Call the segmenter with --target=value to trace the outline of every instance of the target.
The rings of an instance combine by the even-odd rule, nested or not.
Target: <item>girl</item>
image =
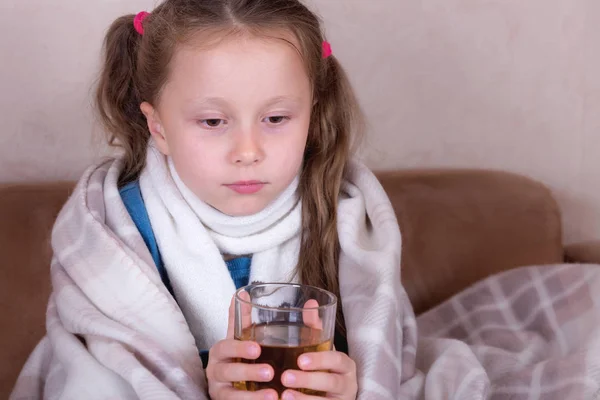
[[[398,302],[382,300],[399,289],[400,236],[392,208],[373,175],[358,163],[350,162],[352,143],[361,130],[361,116],[350,83],[323,36],[317,17],[297,0],[166,0],[150,13],[124,16],[114,21],[105,38],[105,60],[97,91],[97,109],[113,144],[123,148],[122,156],[89,169],[56,222],[52,242],[55,254],[52,269],[54,291],[48,307],[48,335],[37,348],[21,374],[13,395],[54,398],[151,398],[277,399],[275,391],[243,392],[232,387],[235,381],[271,381],[275,371],[268,365],[250,365],[233,360],[258,358],[261,349],[256,343],[233,341],[230,302],[235,289],[254,281],[293,281],[322,287],[342,297],[337,318],[335,351],[307,354],[298,360],[302,370],[283,373],[284,399],[312,399],[293,389],[304,388],[324,392],[332,399],[355,399],[362,379],[361,399],[400,394],[400,383],[410,376],[398,369],[403,357]],[[370,260],[387,273],[378,277],[366,268]],[[385,326],[391,325],[389,345],[383,346]],[[382,290],[387,281],[392,291]]]
[[[297,0],[167,0],[150,13],[121,17],[109,29],[105,44],[106,57],[97,93],[98,110],[114,143],[122,147],[122,156],[89,168],[60,214],[53,230],[52,294],[47,311],[47,334],[28,360],[13,391],[13,399],[276,399],[275,391],[245,392],[234,389],[233,381],[272,381],[274,372],[270,366],[239,363],[238,359],[256,359],[261,351],[257,343],[233,341],[231,300],[236,288],[253,281],[302,282],[334,291],[342,301],[337,320],[336,351],[304,354],[298,360],[300,370],[287,370],[281,377],[284,399],[315,399],[294,389],[304,388],[324,392],[329,399],[478,399],[499,398],[589,399],[598,397],[600,317],[595,294],[600,291],[599,267],[566,265],[517,269],[482,281],[418,318],[420,340],[412,308],[400,281],[400,234],[393,210],[379,183],[365,167],[350,159],[352,138],[359,130],[360,115],[348,81],[322,35],[317,18]]]

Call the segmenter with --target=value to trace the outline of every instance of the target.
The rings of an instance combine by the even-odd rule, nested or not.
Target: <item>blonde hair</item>
[[[144,34],[138,33],[133,25],[134,15],[123,16],[114,21],[106,35],[104,43],[104,62],[96,93],[96,106],[98,114],[108,134],[109,143],[124,149],[124,168],[119,182],[123,183],[136,179],[144,166],[146,149],[150,136],[145,118],[139,109],[143,100],[156,105],[169,73],[169,64],[177,45],[188,44],[202,32],[259,34],[276,30],[290,32],[295,38],[313,89],[314,101],[299,187],[303,206],[301,246],[297,268],[302,282],[329,290],[339,296],[338,267],[340,248],[337,229],[337,207],[341,184],[351,153],[353,140],[362,132],[362,115],[347,76],[334,55],[322,59],[323,35],[319,18],[298,0],[165,0],[143,20]],[[337,331],[345,337],[345,327],[341,305],[338,309]]]

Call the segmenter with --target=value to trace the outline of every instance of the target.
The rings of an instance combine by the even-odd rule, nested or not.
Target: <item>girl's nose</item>
[[[249,166],[261,162],[265,156],[262,146],[259,140],[259,134],[250,130],[245,132],[239,132],[234,139],[235,143],[233,151],[231,153],[231,162],[241,166]]]

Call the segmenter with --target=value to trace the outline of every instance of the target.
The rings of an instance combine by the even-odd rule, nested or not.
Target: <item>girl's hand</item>
[[[233,330],[234,326],[234,304],[233,299],[229,311],[229,321],[227,338],[217,343],[210,349],[209,360],[206,371],[210,398],[214,400],[277,400],[278,396],[275,390],[264,390],[253,392],[238,390],[233,387],[233,383],[244,381],[267,382],[272,381],[274,374],[273,368],[266,364],[248,364],[234,361],[237,359],[246,359],[253,360],[259,357],[261,350],[260,346],[255,342],[234,340]]]
[[[289,370],[282,374],[282,381],[283,385],[289,388],[298,388],[309,389],[324,392],[326,393],[326,398],[332,399],[355,400],[357,395],[358,388],[357,379],[356,365],[353,360],[344,353],[335,351],[327,351],[323,352],[305,353],[298,358],[298,365],[302,371],[293,370]],[[321,398],[309,395],[303,394],[294,390],[286,390],[283,395],[282,400],[315,400]]]

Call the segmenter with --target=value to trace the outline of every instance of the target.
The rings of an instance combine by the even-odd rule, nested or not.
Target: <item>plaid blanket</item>
[[[416,319],[400,278],[400,233],[391,204],[375,177],[364,167],[355,163],[349,171],[339,209],[340,265],[340,286],[351,357],[357,362],[360,400],[399,399],[600,399],[599,309],[596,303],[600,292],[598,265],[564,265],[529,267],[506,272],[482,281]],[[194,338],[179,307],[161,281],[149,253],[120,198],[116,182],[122,165],[116,159],[88,169],[58,218],[51,237],[54,254],[51,269],[53,288],[47,311],[47,335],[32,353],[15,386],[11,399],[208,399],[204,374]]]
[[[423,395],[426,398],[442,398],[539,399],[600,399],[600,268],[596,265],[573,265],[538,266],[522,268],[502,273],[482,281],[462,292],[436,308],[419,317],[418,322],[420,339],[418,367],[427,372]],[[468,387],[482,386],[481,397],[471,397]],[[437,382],[454,382],[445,393]]]

